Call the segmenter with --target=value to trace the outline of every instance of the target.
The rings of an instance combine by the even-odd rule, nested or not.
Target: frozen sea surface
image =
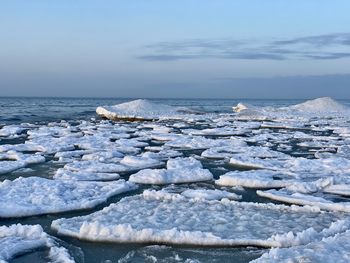
[[[0,260],[19,263],[30,262],[217,262],[281,262],[293,259],[326,262],[347,262],[350,257],[347,244],[350,228],[350,126],[349,101],[336,101],[326,97],[313,101],[263,100],[190,100],[155,99],[140,101],[114,108],[127,114],[156,120],[143,122],[113,121],[103,119],[96,114],[96,107],[118,105],[130,99],[0,98],[0,193],[4,198],[0,198]],[[173,113],[176,108],[176,119]]]

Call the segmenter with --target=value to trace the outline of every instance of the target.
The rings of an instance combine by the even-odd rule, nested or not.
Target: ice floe
[[[75,263],[74,259],[70,256],[68,252],[64,247],[60,247],[56,244],[55,240],[45,233],[40,225],[27,225],[15,224],[17,225],[4,226],[0,226],[0,262],[4,263],[12,259],[17,256],[24,254],[39,248],[44,247],[51,248],[48,256],[49,262],[66,263]]]
[[[8,173],[27,166],[32,164],[36,164],[45,162],[45,157],[39,154],[23,154],[19,152],[11,151],[6,152],[0,153],[0,175],[3,174]]]
[[[276,171],[264,170],[254,170],[250,171],[235,171],[229,172],[223,175],[221,175],[219,179],[214,182],[218,185],[225,186],[240,186],[250,188],[282,188],[287,186],[294,182],[293,177],[289,174],[284,174],[280,172]]]
[[[277,190],[271,189],[273,190],[263,191],[258,190],[257,193],[260,196],[271,199],[292,204],[314,206],[327,211],[331,211],[350,212],[350,202],[335,202],[326,199],[322,197],[290,191],[286,189]]]
[[[159,243],[226,246],[241,246],[286,247],[292,245],[303,244],[307,240],[299,238],[298,233],[311,228],[313,232],[320,232],[324,229],[329,227],[339,219],[338,215],[305,207],[289,207],[281,205],[248,203],[225,200],[219,201],[209,201],[202,199],[188,198],[183,195],[152,191],[145,191],[144,194],[124,198],[120,201],[90,215],[52,221],[52,228],[61,234],[92,241]]]
[[[274,248],[269,251],[256,260],[251,261],[251,263],[262,263],[297,262],[316,262],[331,263],[335,262],[340,263],[346,263],[350,261],[350,245],[349,241],[350,237],[350,230],[344,231],[346,232],[336,234],[336,235],[324,238],[320,240],[314,241],[306,245],[287,248]]]
[[[136,183],[145,184],[159,184],[182,183],[186,183],[202,181],[212,180],[213,176],[209,170],[203,168],[201,162],[193,158],[194,157],[184,158],[179,157],[177,158],[168,160],[167,165],[167,169],[145,169],[138,172],[130,176],[129,181]]]
[[[85,182],[73,181],[53,180],[37,177],[29,177],[25,178],[21,177],[12,181],[6,180],[0,183],[0,218],[17,217],[54,213],[91,208],[106,201],[110,197],[128,191],[138,188],[133,184],[123,180],[107,182]]]

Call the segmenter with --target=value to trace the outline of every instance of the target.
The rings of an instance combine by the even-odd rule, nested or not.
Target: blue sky
[[[292,0],[179,0],[175,1],[163,0],[94,1],[42,0],[0,0],[0,96],[68,96],[111,97],[181,97],[228,98],[306,98],[324,96],[350,99],[350,0]]]

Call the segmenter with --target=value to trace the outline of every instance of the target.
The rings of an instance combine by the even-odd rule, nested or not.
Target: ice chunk
[[[37,177],[31,177],[23,178],[21,177],[13,181],[7,180],[0,183],[0,217],[19,217],[68,211],[91,208],[106,201],[110,197],[117,194],[136,189],[135,185],[123,180],[107,182],[87,182],[73,181],[53,180]]]
[[[88,181],[110,180],[115,180],[120,178],[120,175],[117,173],[105,173],[82,171],[71,171],[63,168],[59,168],[56,172],[53,177],[54,179],[67,180]]]
[[[48,256],[50,262],[63,263],[75,263],[74,259],[70,256],[67,250],[63,247],[59,247],[54,239],[45,233],[40,225],[27,225],[15,224],[17,225],[4,226],[0,226],[0,262],[5,263],[10,260],[19,255],[24,254],[38,248],[44,247],[51,248]]]
[[[331,263],[335,262],[340,263],[346,263],[350,261],[350,245],[349,241],[350,237],[350,229],[345,232],[341,233],[328,237],[321,240],[314,241],[306,245],[287,248],[275,248],[264,254],[256,260],[251,261],[251,263],[262,263],[297,262],[316,262]]]
[[[96,109],[97,114],[112,120],[124,119],[137,120],[150,120],[162,118],[180,118],[182,112],[186,111],[191,112],[189,109],[176,107],[171,106],[162,104],[154,103],[148,100],[139,99],[133,101],[127,102],[112,106],[101,106]]]
[[[220,200],[224,198],[226,198],[232,200],[240,200],[242,196],[237,195],[237,194],[221,190],[216,190],[218,189],[212,190],[202,189],[198,189],[192,190],[194,189],[188,189],[180,194],[188,198],[200,199],[209,200]]]
[[[202,164],[197,160],[192,157],[187,158],[177,158],[168,160],[167,165],[167,169],[148,169],[142,170],[137,173],[130,176],[129,181],[142,184],[158,184],[181,183],[185,183],[203,181],[212,180],[213,176],[209,170],[202,168]]]
[[[223,175],[221,175],[219,179],[215,181],[216,184],[224,186],[241,186],[249,188],[281,188],[286,186],[290,184],[294,181],[292,178],[287,179],[290,175],[275,171],[265,170],[255,170],[251,171],[235,171],[229,172]]]
[[[143,169],[147,168],[156,167],[163,165],[164,163],[156,159],[146,157],[142,156],[125,156],[120,162],[120,164],[124,165],[129,168],[139,169]]]
[[[340,216],[333,213],[322,212],[302,207],[289,207],[281,205],[265,204],[259,204],[231,201],[224,199],[220,201],[209,201],[201,199],[190,199],[178,194],[164,193],[160,195],[154,191],[148,191],[144,194],[124,198],[116,204],[112,204],[102,210],[89,215],[65,219],[59,219],[52,222],[52,228],[61,234],[92,241],[160,243],[227,246],[253,246],[274,247],[294,245],[298,244],[298,240],[293,239],[289,241],[279,239],[279,235],[292,231],[296,234],[313,226],[317,233],[330,226],[332,222],[337,221]]]
[[[45,162],[45,157],[39,154],[24,154],[17,152],[13,151],[9,151],[4,153],[0,153],[0,174],[3,174],[8,173],[27,166],[27,165],[40,163]]]
[[[68,170],[75,172],[79,172],[98,173],[115,173],[126,172],[128,169],[125,165],[113,163],[105,163],[97,161],[88,161],[82,160],[84,161],[75,161],[71,163],[66,164],[64,167],[67,171]]]
[[[324,188],[323,191],[323,192],[328,193],[340,195],[346,196],[350,196],[350,185],[348,184],[336,184],[334,185],[330,185]]]
[[[47,242],[47,235],[39,225],[32,225],[34,226],[17,224],[18,225],[4,226],[0,226],[0,262],[5,262],[13,258],[18,255],[23,254],[29,251],[37,248],[46,246]]]
[[[311,195],[293,192],[284,189],[278,190],[273,190],[263,191],[258,190],[257,193],[260,196],[271,199],[292,204],[314,206],[326,211],[333,211],[350,212],[350,202],[334,202],[326,199],[322,197],[318,197]]]

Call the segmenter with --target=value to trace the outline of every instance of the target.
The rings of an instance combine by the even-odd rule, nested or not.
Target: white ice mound
[[[314,100],[309,100],[299,104],[292,106],[291,106],[287,108],[294,109],[299,111],[308,112],[339,112],[349,110],[349,107],[346,106],[340,103],[329,97],[321,97],[323,98],[312,99]]]
[[[15,257],[33,250],[39,248],[46,247],[50,248],[49,257],[50,262],[74,263],[75,262],[68,253],[68,252],[64,247],[60,247],[56,246],[56,242],[45,233],[40,225],[27,225],[15,224],[17,225],[4,226],[0,226],[0,262],[5,263]]]
[[[136,183],[145,184],[159,184],[182,183],[186,183],[202,181],[212,180],[213,176],[209,170],[202,168],[202,164],[197,160],[192,157],[186,158],[182,158],[178,157],[180,158],[170,159],[167,163],[167,169],[146,169],[142,170],[137,173],[130,176],[129,181]]]
[[[53,180],[37,177],[29,177],[25,178],[21,177],[13,181],[7,180],[0,183],[0,218],[17,217],[54,213],[91,208],[106,201],[110,197],[117,194],[136,189],[137,187],[133,184],[123,180],[108,182],[93,182],[73,181]]]
[[[249,104],[238,103],[237,105],[232,107],[232,108],[234,112],[238,112],[238,113],[240,112],[248,109],[252,109],[257,108]]]
[[[178,118],[184,111],[191,112],[189,109],[171,106],[152,102],[148,100],[139,99],[132,101],[123,103],[112,106],[101,106],[96,109],[97,114],[106,118],[114,120],[119,119],[144,120],[152,120],[162,118]]]
[[[316,262],[331,263],[335,262],[340,263],[345,263],[349,262],[350,258],[350,229],[345,232],[336,234],[332,236],[316,241],[310,243],[304,246],[300,246],[287,248],[275,248],[264,254],[256,260],[250,262],[252,263],[269,263],[292,262]]]
[[[102,210],[89,215],[65,219],[59,219],[52,222],[52,228],[61,234],[92,241],[159,243],[201,245],[232,246],[249,245],[253,246],[274,247],[294,245],[302,243],[306,240],[298,239],[297,233],[312,227],[314,232],[320,232],[325,228],[329,228],[333,222],[337,222],[340,216],[333,213],[321,212],[307,208],[292,207],[270,204],[260,204],[231,201],[224,199],[220,201],[211,201],[187,198],[182,195],[153,191],[145,191],[144,194],[124,198],[120,201],[107,207]],[[288,239],[284,236],[280,237],[288,232]]]
[[[313,100],[309,100],[302,103],[290,106],[284,107],[262,107],[247,105],[240,103],[236,106],[233,107],[233,111],[237,113],[237,117],[240,119],[254,119],[258,120],[271,119],[280,119],[299,117],[311,117],[315,115],[330,116],[336,115],[337,116],[342,113],[346,111],[350,111],[350,108],[338,102],[331,98],[327,97],[319,98]]]

